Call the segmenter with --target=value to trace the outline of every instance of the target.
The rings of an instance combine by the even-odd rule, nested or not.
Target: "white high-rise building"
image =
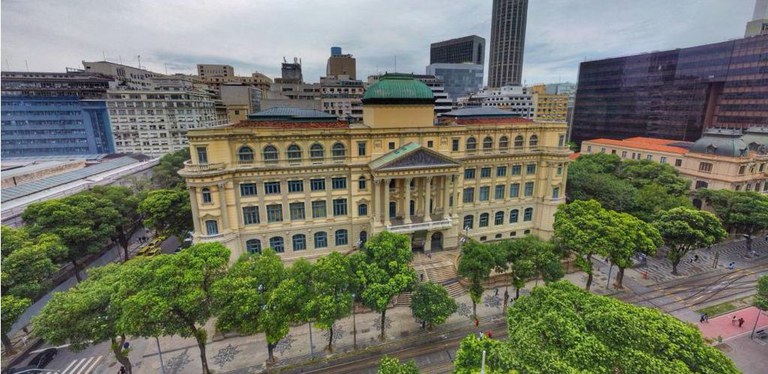
[[[756,0],[753,16],[751,21],[747,23],[745,34],[745,37],[749,37],[764,34],[768,34],[768,0]]]

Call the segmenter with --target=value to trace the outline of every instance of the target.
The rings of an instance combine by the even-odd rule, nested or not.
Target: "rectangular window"
[[[240,184],[240,188],[241,196],[253,196],[257,195],[257,188],[255,183],[242,183],[244,184]]]
[[[526,173],[530,175],[531,174],[535,174],[536,172],[536,164],[528,164],[526,167]]]
[[[519,197],[519,192],[520,184],[518,183],[514,183],[510,184],[510,192],[509,194],[510,198],[515,198]]]
[[[588,145],[587,148],[587,153],[591,153],[592,148],[591,145]]]
[[[523,221],[532,221],[533,208],[526,208],[524,212],[524,216]]]
[[[652,160],[652,154],[651,156],[650,154],[646,156],[647,161],[648,160]]]
[[[481,169],[481,178],[490,178],[491,176],[491,168],[489,167],[484,167],[482,168]]]
[[[494,225],[500,225],[504,224],[504,212],[498,212],[495,214]],[[499,236],[497,237],[500,237],[500,233]]]
[[[526,182],[525,185],[525,189],[524,193],[526,197],[528,197],[533,196],[534,186],[534,182]]]
[[[565,143],[565,135],[559,135],[558,146],[560,147],[564,147]]]
[[[327,246],[327,234],[326,236],[324,232],[323,233],[319,233],[315,234],[314,239],[315,237],[315,248],[326,248]]]
[[[310,182],[311,187],[311,191],[321,191],[325,190],[325,180],[324,178],[322,179],[311,179]]]
[[[660,158],[660,163],[665,164],[667,163],[667,158],[663,156],[661,157]]]
[[[495,188],[495,192],[494,199],[497,200],[502,200],[504,199],[505,189],[505,185],[496,185]]]
[[[744,174],[746,170],[746,166],[745,165],[741,165],[739,168],[738,174]],[[710,166],[710,170],[711,172],[711,168]],[[701,171],[701,166],[700,169]]]
[[[388,145],[389,150],[394,150],[395,148],[395,142],[389,142]]]
[[[711,173],[713,166],[711,163],[701,162],[699,166],[699,171],[709,173]]]
[[[501,167],[497,167],[496,172],[497,177],[502,177],[506,176],[507,169],[506,166],[499,166]]]
[[[282,209],[282,204],[273,204],[267,206],[267,213],[268,223],[278,222],[282,222],[283,220]]]
[[[463,202],[466,203],[472,203],[474,200],[474,188],[464,188],[463,193]]]
[[[427,147],[429,148],[433,148],[434,144],[432,140],[429,140],[427,143]]]
[[[336,246],[340,246],[349,244],[348,243],[348,238],[347,231],[345,230],[340,230],[335,233],[335,242]]]
[[[552,198],[554,199],[558,199],[559,197],[559,187],[554,187],[553,189]]]
[[[332,179],[332,188],[335,189],[345,189],[347,188],[346,183],[346,178],[344,177],[335,177],[333,178]]]
[[[513,165],[511,169],[511,175],[521,175],[521,165]]]
[[[218,233],[218,228],[217,221],[215,220],[208,220],[205,222],[206,226],[207,235],[217,235]]]
[[[315,218],[325,218],[326,216],[326,201],[322,200],[324,201],[313,201],[312,204],[312,217]]]
[[[471,179],[475,179],[475,169],[465,169],[464,179],[466,180]]]
[[[457,139],[452,139],[452,151],[455,152],[459,151],[460,145],[460,140],[456,138]]]
[[[296,193],[303,192],[303,180],[293,180],[287,182],[288,184],[288,189],[289,193]]]
[[[280,182],[265,182],[264,184],[264,188],[265,194],[280,194]]]
[[[252,207],[243,207],[243,216],[245,225],[255,224],[259,224],[260,222],[258,206]]]
[[[563,164],[561,163],[559,163],[557,167],[557,172],[556,172],[558,176],[561,176],[563,171]]]
[[[366,154],[366,142],[358,142],[358,155],[361,156],[365,156]]]
[[[342,216],[347,215],[347,199],[336,199],[334,200],[333,201],[333,212],[334,216]]]
[[[206,147],[196,147],[198,159],[198,164],[207,164],[208,162],[207,155],[207,151]]]
[[[680,167],[682,164],[682,159],[676,159],[675,161],[675,165],[676,167]]]
[[[487,201],[489,200],[489,196],[490,188],[489,186],[481,186],[479,190],[479,200],[482,201]]]
[[[289,205],[290,215],[290,219],[293,220],[301,220],[305,219],[305,207],[304,203],[300,202],[295,202],[297,203],[290,203]]]
[[[621,156],[621,158],[626,158],[627,156],[627,151],[622,151]]]
[[[482,214],[481,213],[479,220],[479,227],[487,227],[489,222],[489,215],[486,213]]]

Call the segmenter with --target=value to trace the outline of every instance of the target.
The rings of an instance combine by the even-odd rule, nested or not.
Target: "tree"
[[[678,197],[687,195],[690,190],[691,180],[679,176],[679,173],[673,166],[649,160],[626,160],[623,161],[618,174],[620,178],[627,180],[640,190],[647,185],[655,184],[662,187],[667,194]]]
[[[757,288],[757,293],[754,300],[754,305],[759,308],[763,310],[768,310],[768,275],[764,275],[758,279]]]
[[[677,266],[681,260],[689,251],[714,244],[728,236],[718,219],[712,213],[686,208],[674,208],[660,216],[654,224],[660,233],[666,245],[669,249],[667,256],[673,267],[672,274],[677,275]]]
[[[463,244],[458,266],[458,274],[463,277],[468,279],[470,283],[469,293],[473,304],[473,318],[477,319],[476,306],[481,300],[484,291],[483,282],[488,280],[491,271],[497,263],[497,260],[489,246],[470,239]]]
[[[427,328],[430,330],[436,325],[444,323],[449,316],[456,312],[458,306],[456,302],[448,293],[443,286],[430,282],[419,284],[412,296],[411,305],[413,315],[418,319],[423,321],[427,324]]]
[[[193,227],[192,218],[191,205],[188,193],[184,190],[175,190],[166,189],[150,191],[146,198],[139,205],[139,212],[145,216],[144,224],[154,228],[159,235],[169,236],[174,235],[183,239],[185,233]]]
[[[642,253],[647,255],[651,255],[655,254],[657,248],[663,244],[660,234],[654,226],[643,221],[629,214],[610,211],[607,211],[609,219],[606,223],[608,233],[607,238],[611,242],[607,250],[608,258],[612,264],[616,264],[619,270],[616,275],[616,288],[623,289],[623,278],[625,269],[633,264],[632,259],[637,253]]]
[[[689,198],[685,195],[677,196],[670,194],[662,185],[655,183],[649,183],[638,190],[636,194],[636,200],[633,208],[629,213],[638,218],[646,222],[652,222],[657,219],[659,214],[677,207],[694,208]]]
[[[386,230],[369,238],[362,250],[355,253],[350,260],[356,278],[355,282],[359,285],[359,294],[363,304],[376,311],[381,313],[380,336],[381,341],[385,339],[385,333],[386,309],[392,298],[404,292],[412,290],[417,281],[417,276],[413,268],[409,264],[412,257],[410,238],[405,235],[391,233]]]
[[[31,300],[25,298],[4,294],[1,299],[0,303],[2,304],[2,315],[1,319],[2,325],[2,343],[6,349],[6,353],[10,355],[16,352],[8,335],[10,332],[13,325],[21,316],[24,312],[31,304]]]
[[[35,300],[51,287],[51,277],[60,269],[56,262],[66,254],[67,250],[55,234],[42,234],[35,238],[30,238],[25,229],[18,229],[2,226],[2,295],[8,294]]]
[[[122,186],[96,186],[92,189],[92,193],[99,197],[110,201],[119,214],[118,219],[114,222],[115,230],[112,239],[122,247],[124,252],[123,260],[128,262],[129,256],[128,250],[131,238],[135,231],[142,226],[142,215],[138,209],[142,196],[135,194],[130,188]]]
[[[102,267],[91,269],[88,273],[88,279],[64,292],[56,292],[50,300],[32,321],[33,328],[36,333],[49,343],[59,345],[69,343],[72,350],[78,351],[105,341],[109,341],[116,360],[125,367],[128,373],[132,373],[132,365],[128,356],[128,350],[123,345],[126,341],[126,333],[117,327],[117,321],[122,311],[118,302],[113,299],[123,280],[123,271],[134,264],[128,263],[123,265],[111,264]]]
[[[81,282],[79,259],[88,254],[99,253],[108,243],[115,232],[115,223],[120,219],[119,214],[110,201],[86,192],[74,195],[61,199],[54,199],[29,205],[22,215],[31,235],[38,236],[43,233],[51,233],[57,235],[68,250],[65,257],[73,264],[76,279]]]
[[[242,334],[250,335],[265,332],[269,357],[268,362],[275,362],[273,353],[274,347],[287,332],[288,328],[287,322],[281,319],[281,311],[270,308],[269,302],[272,295],[286,278],[287,273],[280,258],[270,249],[265,249],[262,254],[246,255],[239,258],[226,275],[215,283],[213,289],[213,305],[214,313],[217,317],[216,324],[217,329],[221,331],[237,331]]]
[[[729,231],[735,231],[746,235],[746,245],[747,255],[752,251],[752,236],[762,230],[768,228],[768,196],[756,192],[746,191],[714,190],[700,189],[696,191],[697,196],[705,201],[714,209],[715,213],[720,219]]]
[[[116,297],[122,312],[117,322],[118,329],[130,335],[146,337],[166,335],[177,335],[185,338],[194,337],[201,352],[202,373],[209,374],[209,370],[205,351],[207,334],[204,328],[211,316],[212,285],[226,273],[230,251],[219,243],[202,243],[196,244],[177,254],[156,256],[139,260],[140,266],[131,267],[132,271],[126,271],[122,285]]]
[[[567,187],[570,191],[568,194],[570,201],[585,200],[596,200],[607,209],[626,212],[635,209],[637,190],[629,181],[623,180],[613,174],[578,174],[572,177],[572,173],[569,169],[569,174]]]
[[[540,277],[546,282],[554,281],[563,277],[564,273],[560,260],[560,256],[556,253],[554,244],[544,241],[534,235],[527,235],[521,239],[500,241],[492,251],[497,254],[496,270],[500,272],[506,272],[510,278],[511,286],[515,287],[515,299],[519,298],[519,292],[527,280],[534,277]],[[506,311],[508,296],[509,291],[505,290],[503,311]]]
[[[350,315],[353,302],[354,280],[349,258],[337,252],[333,252],[329,255],[319,259],[313,268],[312,281],[314,288],[311,298],[307,304],[307,316],[313,316],[318,327],[329,330],[328,351],[333,351],[333,327],[336,321]]]
[[[607,237],[607,228],[604,223],[608,220],[607,211],[601,207],[600,203],[594,200],[588,201],[575,201],[569,204],[560,205],[555,215],[554,230],[555,241],[563,248],[577,254],[576,263],[588,276],[585,288],[589,290],[593,280],[593,272],[592,255],[607,255],[611,244]]]
[[[489,373],[528,372],[555,373],[633,373],[642,372],[666,374],[691,373],[739,373],[738,369],[726,356],[706,342],[696,327],[654,309],[639,307],[611,298],[585,292],[564,280],[533,289],[529,296],[522,297],[508,310],[508,340],[501,342],[469,336],[462,343],[454,361],[455,373],[476,373],[479,367],[482,351],[486,351],[486,369]]]
[[[420,372],[413,359],[405,363],[401,363],[397,358],[394,358],[384,355],[380,361],[380,365],[378,371],[377,369],[377,374],[419,374]]]
[[[190,159],[190,152],[189,148],[184,148],[182,149],[162,156],[158,163],[159,164],[152,168],[152,175],[151,179],[156,188],[163,189],[180,189],[184,190],[186,187],[184,179],[178,175],[178,171],[184,167],[184,162]]]

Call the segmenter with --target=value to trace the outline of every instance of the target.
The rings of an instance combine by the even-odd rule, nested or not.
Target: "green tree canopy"
[[[313,287],[312,297],[307,304],[308,316],[312,316],[318,327],[329,330],[328,350],[333,351],[333,325],[339,320],[351,314],[353,300],[353,294],[356,288],[349,258],[337,252],[333,252],[329,255],[320,258],[314,266],[311,279]]]
[[[657,219],[660,214],[676,207],[694,208],[689,198],[685,195],[676,196],[669,193],[663,186],[656,183],[648,183],[639,189],[636,194],[636,200],[633,208],[629,213],[638,218],[646,222],[652,222]]]
[[[696,191],[696,196],[707,202],[714,209],[715,213],[729,231],[731,230],[748,235],[747,244],[747,252],[751,251],[752,240],[751,236],[762,230],[768,229],[768,196],[757,192],[747,191],[713,190],[700,189]]]
[[[432,282],[425,282],[418,285],[412,296],[411,303],[412,313],[416,318],[425,322],[430,330],[436,325],[444,323],[449,316],[456,312],[458,306],[456,302],[448,293],[443,286]]]
[[[160,160],[157,166],[153,167],[151,180],[156,188],[165,189],[185,189],[186,187],[184,179],[178,175],[178,171],[184,167],[184,162],[190,159],[190,151],[188,147],[165,155]]]
[[[139,205],[139,212],[145,216],[144,224],[155,229],[160,235],[169,236],[174,235],[180,238],[184,237],[185,233],[193,227],[192,218],[191,205],[189,195],[185,190],[177,190],[165,189],[151,191],[147,196]]]
[[[672,274],[677,275],[677,266],[681,260],[689,251],[714,244],[725,238],[727,234],[720,222],[712,213],[686,208],[675,208],[662,214],[654,224],[661,235],[668,250],[667,258],[671,261],[673,268]]]
[[[29,231],[32,236],[38,236],[44,233],[51,233],[57,235],[68,250],[66,257],[73,265],[77,280],[81,282],[79,259],[88,254],[99,253],[108,243],[115,233],[115,224],[121,219],[119,213],[110,201],[88,192],[85,192],[63,198],[50,200],[29,205],[22,215]]]
[[[567,187],[569,190],[568,196],[571,201],[584,200],[594,200],[598,201],[607,209],[619,211],[631,211],[636,208],[638,190],[629,181],[623,180],[613,174],[581,174],[573,175],[569,168]]]
[[[508,311],[509,336],[505,343],[469,336],[463,341],[456,357],[454,373],[476,373],[480,365],[482,350],[486,350],[486,369],[488,373],[505,373],[517,371],[524,373],[647,373],[671,374],[698,373],[724,374],[739,372],[732,362],[717,349],[707,344],[696,327],[678,320],[657,310],[631,305],[618,300],[585,292],[564,280],[534,289],[530,295],[521,297]]]
[[[24,229],[18,229],[2,226],[2,295],[8,294],[35,300],[51,287],[51,277],[60,269],[56,262],[67,254],[67,249],[55,234],[42,234],[35,238],[31,238]]]
[[[417,281],[417,276],[414,270],[409,265],[412,256],[410,238],[404,235],[384,231],[369,238],[362,250],[355,253],[350,260],[355,277],[355,283],[359,285],[359,297],[363,304],[376,311],[381,313],[380,338],[385,340],[385,326],[386,310],[389,303],[395,296],[413,289]]]
[[[624,160],[618,172],[619,177],[628,181],[634,186],[639,189],[652,184],[660,186],[665,190],[667,194],[678,197],[687,195],[690,190],[691,181],[687,179],[679,176],[679,172],[672,166],[668,164],[664,164],[649,160]]]
[[[515,298],[519,298],[519,292],[528,279],[541,277],[546,282],[554,281],[563,277],[564,273],[560,260],[560,255],[556,252],[554,244],[543,240],[533,235],[527,235],[522,238],[513,240],[505,240],[492,245],[492,251],[496,256],[496,270],[508,273],[511,284],[515,289]],[[509,292],[505,290],[504,309],[505,311]]]
[[[498,263],[497,256],[490,245],[480,243],[469,238],[462,246],[461,255],[458,266],[458,274],[463,277],[468,279],[470,283],[469,293],[473,304],[473,318],[477,319],[476,304],[481,301],[482,295],[484,291],[483,282],[489,280],[490,272]]]
[[[414,361],[412,360],[405,363],[402,363],[396,358],[391,357],[384,355],[380,361],[380,365],[378,371],[377,369],[377,374],[419,374],[420,372]]]
[[[11,331],[13,325],[21,316],[31,304],[31,300],[16,296],[3,294],[0,301],[2,331],[2,342],[6,350],[6,354],[12,354],[16,352],[7,334]]]
[[[555,215],[554,230],[554,241],[563,248],[578,255],[576,263],[588,276],[585,289],[590,289],[593,279],[593,271],[592,256],[597,255],[607,256],[609,247],[613,244],[609,238],[608,226],[604,225],[609,219],[608,212],[596,200],[576,201],[569,204],[560,205]]]
[[[144,194],[138,195],[130,188],[122,186],[113,186],[96,186],[92,189],[92,193],[98,197],[110,201],[119,214],[114,223],[115,228],[112,239],[122,247],[124,252],[123,258],[126,262],[129,258],[128,248],[131,238],[135,231],[142,226],[142,215],[139,211],[138,208]]]
[[[607,235],[610,244],[607,248],[607,256],[611,263],[617,265],[619,269],[616,276],[616,288],[623,288],[623,278],[625,270],[633,264],[632,260],[633,256],[639,253],[650,255],[655,254],[657,248],[663,244],[661,236],[659,232],[654,226],[626,213],[621,213],[608,210],[607,214],[608,220],[605,222]]]
[[[763,310],[768,310],[768,275],[764,275],[758,279],[757,288],[757,293],[754,300],[754,305],[759,308]]]
[[[204,327],[212,315],[211,310],[211,286],[226,273],[230,251],[219,243],[202,243],[196,244],[177,254],[157,256],[138,260],[139,266],[133,266],[123,273],[124,280],[116,298],[122,311],[117,322],[117,328],[129,335],[148,337],[166,335],[177,335],[185,338],[194,337],[200,350],[203,374],[209,373],[205,350],[207,335]]]

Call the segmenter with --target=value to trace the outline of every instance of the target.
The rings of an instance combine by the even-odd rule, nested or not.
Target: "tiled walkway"
[[[719,337],[725,340],[747,333],[751,332],[757,320],[757,325],[756,330],[764,329],[768,327],[768,313],[762,311],[758,316],[758,309],[755,307],[750,307],[712,318],[707,322],[697,324],[703,335],[707,338],[717,339]],[[737,322],[732,324],[732,316],[736,316],[736,319],[742,318],[746,321],[740,328]]]

